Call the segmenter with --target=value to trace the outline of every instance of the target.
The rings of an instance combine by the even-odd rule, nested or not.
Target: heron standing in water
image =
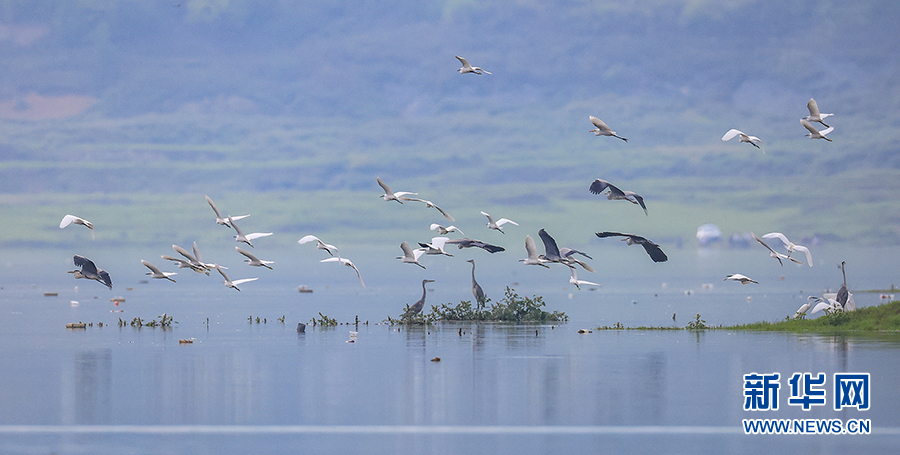
[[[430,282],[434,282],[436,280],[430,280],[426,279],[422,281],[423,294],[420,300],[419,300],[412,305],[408,307],[407,311],[403,314],[403,318],[409,318],[416,315],[420,313],[424,307],[426,294],[426,289],[425,285]]]
[[[475,261],[472,259],[466,261],[472,263],[472,284],[471,289],[477,303],[477,309],[479,310],[483,309],[485,300],[485,294],[482,288],[477,282],[475,278]]]

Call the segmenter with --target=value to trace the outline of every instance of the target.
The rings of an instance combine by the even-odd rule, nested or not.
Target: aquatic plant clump
[[[429,324],[440,321],[478,321],[501,322],[561,322],[568,321],[568,316],[559,311],[549,312],[542,310],[545,305],[541,296],[525,297],[520,296],[512,289],[506,286],[504,298],[494,304],[489,298],[484,301],[484,309],[473,307],[471,301],[462,301],[455,306],[445,302],[439,306],[433,306],[428,314],[407,315],[406,312],[396,319],[389,317],[384,322],[391,324],[407,325],[412,324]]]

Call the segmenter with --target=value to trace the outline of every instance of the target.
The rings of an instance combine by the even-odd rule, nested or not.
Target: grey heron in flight
[[[594,234],[598,237],[603,238],[617,236],[625,237],[622,239],[628,246],[638,244],[642,246],[654,262],[665,262],[668,258],[659,245],[643,237],[632,234],[613,232],[602,232]]]
[[[530,235],[526,235],[525,243],[525,247],[527,255],[526,259],[520,259],[519,262],[522,262],[526,265],[537,265],[542,267],[549,268],[549,266],[544,262],[549,262],[542,258],[538,255],[534,239]]]
[[[250,278],[235,280],[231,280],[226,274],[222,268],[218,266],[215,267],[224,279],[223,283],[226,287],[234,289],[240,291],[238,285],[248,282],[254,281],[259,278]]]
[[[589,120],[595,127],[595,129],[588,131],[595,134],[595,136],[610,136],[615,137],[627,142],[628,139],[617,135],[616,132],[611,130],[608,125],[598,118],[593,116],[589,116]]]
[[[393,192],[390,188],[380,177],[376,177],[377,182],[385,192],[380,197],[386,201],[395,201],[401,204],[403,203],[401,197],[412,195],[418,195],[418,193],[410,192]]]
[[[505,234],[501,227],[505,224],[509,223],[518,226],[518,223],[515,222],[506,218],[501,218],[495,221],[491,215],[481,210],[482,215],[486,216],[488,221],[487,226],[490,229],[496,230],[503,234]]]
[[[215,204],[207,194],[206,200],[210,206],[213,210],[216,216],[216,223],[223,226],[227,227],[231,227],[226,218],[223,217]],[[230,217],[234,220],[240,220],[250,216],[251,215],[241,215]]]
[[[244,250],[237,246],[235,246],[236,251],[247,258],[243,261],[249,264],[249,266],[264,267],[272,270],[273,268],[269,264],[275,263],[272,261],[262,260],[249,252]]]
[[[747,143],[763,151],[765,155],[765,150],[761,148],[758,144],[762,142],[758,137],[748,135],[739,130],[735,129],[731,129],[722,136],[722,141],[728,141],[732,139],[737,136],[739,137],[739,143]]]
[[[464,58],[460,56],[454,56],[459,60],[462,65],[457,71],[461,74],[471,73],[481,75],[482,73],[489,74],[493,74],[479,67],[474,67]]]
[[[829,127],[825,129],[820,131],[815,128],[811,123],[804,119],[800,119],[800,123],[810,132],[805,135],[811,139],[824,139],[830,142],[833,141],[825,136],[833,131],[835,127]]]
[[[582,261],[578,260],[572,256],[577,253],[589,258],[586,254],[576,250],[568,248],[559,248],[555,240],[542,227],[538,233],[545,247],[545,254],[538,256],[539,260],[546,262],[560,263],[572,268],[576,264],[581,265],[586,271],[595,272],[592,268]]]
[[[82,268],[79,270],[70,271],[67,273],[72,273],[76,279],[89,279],[97,281],[105,285],[110,289],[112,289],[112,281],[107,271],[100,269],[89,259],[80,255],[76,255],[73,257],[74,265]]]
[[[424,307],[426,294],[426,283],[433,282],[436,280],[423,279],[422,284],[423,293],[421,299],[409,306],[403,316],[404,318],[408,318],[416,315],[420,313]]]
[[[407,263],[416,264],[425,270],[425,266],[421,264],[418,260],[421,255],[426,251],[421,248],[413,250],[407,242],[403,241],[400,246],[404,256],[395,257],[403,263]]]
[[[437,230],[440,235],[446,235],[451,232],[458,232],[462,235],[465,235],[460,229],[453,225],[445,227],[438,224],[434,223],[430,225],[430,230]]]
[[[472,264],[472,283],[471,287],[473,295],[477,303],[479,309],[484,306],[485,300],[485,294],[482,288],[477,282],[475,278],[475,262],[472,258],[466,261]]]
[[[451,239],[446,241],[445,244],[450,244],[457,245],[458,249],[474,247],[480,248],[491,253],[495,253],[505,251],[505,248],[495,245],[489,244],[480,240],[465,238],[461,238],[459,239]]]
[[[775,251],[767,244],[761,239],[751,232],[751,236],[769,251],[770,257],[775,258],[783,267],[783,263],[782,259],[788,259],[798,264],[802,264],[802,262],[785,254],[779,253]]]
[[[351,268],[355,271],[362,286],[365,288],[365,285],[358,269],[353,262],[348,259],[339,257],[331,257],[318,261],[323,263],[328,262],[337,262]]]
[[[645,213],[645,215],[649,215],[642,196],[632,191],[624,191],[613,185],[609,182],[598,178],[590,186],[589,191],[593,194],[599,195],[608,190],[607,197],[608,200],[625,200],[641,207]]]
[[[317,237],[313,235],[307,235],[297,241],[299,244],[303,244],[315,241],[318,249],[324,250],[332,256],[340,257],[338,249],[333,245],[324,243]]]
[[[746,276],[741,274],[732,274],[727,276],[722,281],[731,280],[742,283],[740,284],[745,285],[751,283],[759,284],[757,281],[753,280]]]
[[[171,275],[175,275],[178,273],[172,272],[164,272],[154,265],[145,260],[141,260],[141,263],[149,269],[151,270],[145,274],[148,275],[155,279],[166,279],[175,282],[175,280],[171,278]]]
[[[809,267],[813,267],[813,262],[811,254],[808,248],[804,246],[795,244],[787,239],[785,235],[779,232],[772,232],[766,234],[761,237],[764,239],[769,239],[776,238],[781,240],[788,252],[788,256],[794,252],[801,252],[805,253]]]
[[[807,104],[809,115],[803,118],[805,120],[809,122],[816,122],[820,123],[827,128],[831,127],[826,124],[823,120],[828,117],[832,116],[835,114],[828,113],[824,114],[820,113],[817,103],[812,97]]]
[[[251,240],[267,236],[274,235],[270,232],[266,233],[251,233],[245,235],[242,231],[234,222],[234,218],[228,215],[227,219],[232,228],[235,230],[236,234],[234,237],[235,241],[245,243],[251,247],[254,247],[251,242]]]

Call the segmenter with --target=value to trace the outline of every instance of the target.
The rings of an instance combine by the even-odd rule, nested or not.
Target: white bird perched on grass
[[[413,250],[407,242],[403,241],[400,246],[404,256],[395,257],[403,263],[408,263],[415,264],[425,269],[425,266],[418,262],[419,257],[424,254],[425,250],[421,248]]]
[[[810,296],[808,299],[808,304],[814,304],[809,314],[813,314],[823,310],[827,313],[832,313],[842,311],[841,305],[835,299],[826,297],[822,298],[814,296]]]
[[[805,316],[809,311],[812,306],[812,302],[813,296],[809,296],[807,302],[802,305],[796,310],[795,315],[792,316],[792,319],[798,319]]]
[[[62,229],[73,223],[76,224],[82,225],[88,228],[91,232],[92,239],[94,239],[94,230],[93,224],[89,221],[79,217],[69,214],[64,216],[59,225],[59,228]]]
[[[248,282],[254,281],[259,278],[250,278],[235,280],[233,281],[227,276],[222,268],[218,266],[215,267],[224,279],[223,283],[226,287],[234,289],[240,291],[238,285]]]
[[[809,122],[816,122],[820,123],[827,128],[831,127],[822,120],[829,117],[834,115],[830,113],[824,114],[820,113],[818,108],[817,103],[812,97],[807,103],[807,107],[810,115],[803,119]]]
[[[237,246],[235,246],[236,251],[247,258],[244,262],[247,262],[249,266],[259,266],[267,268],[271,270],[274,269],[269,265],[275,262],[271,261],[262,260],[250,253],[244,250]]]
[[[728,141],[732,139],[737,136],[739,137],[739,143],[748,143],[753,146],[761,150],[765,153],[765,150],[761,148],[758,144],[762,142],[758,137],[754,136],[750,136],[736,129],[731,129],[722,136],[722,141]]]
[[[589,116],[590,121],[596,128],[589,131],[595,134],[595,136],[610,136],[615,137],[627,142],[628,139],[617,135],[616,132],[611,130],[608,125],[598,118],[593,116]]]
[[[746,276],[741,274],[730,274],[722,281],[731,280],[739,282],[743,285],[751,283],[759,284],[757,281],[753,280]]]
[[[580,291],[581,287],[579,286],[583,285],[602,286],[598,283],[592,282],[584,280],[578,280],[576,269],[574,267],[570,267],[571,276],[569,280],[570,284],[574,284]]]
[[[274,235],[271,232],[267,233],[258,233],[244,234],[241,230],[234,222],[234,218],[228,215],[227,219],[232,228],[234,229],[237,235],[234,236],[235,241],[245,243],[252,247],[254,247],[251,242],[251,240],[267,236]]]
[[[751,236],[767,249],[770,253],[770,257],[775,258],[783,266],[782,259],[788,259],[798,264],[802,264],[802,262],[785,254],[779,253],[775,251],[767,244],[761,239],[751,232]]]
[[[393,192],[387,184],[378,177],[376,177],[377,182],[385,192],[380,197],[386,201],[396,201],[401,204],[403,203],[401,199],[399,199],[403,196],[412,195],[418,195],[418,193],[410,192]]]
[[[800,119],[800,123],[810,132],[805,135],[811,139],[824,139],[830,142],[833,141],[825,136],[833,131],[835,127],[829,127],[825,129],[820,131],[815,128],[811,123],[804,119]]]
[[[795,244],[788,240],[784,234],[777,232],[771,232],[773,233],[768,233],[762,236],[763,239],[767,239],[776,238],[780,239],[789,253],[788,256],[792,253],[797,251],[805,253],[809,266],[812,267],[813,266],[813,262],[811,254],[808,248],[804,246]]]
[[[460,229],[453,225],[445,227],[441,225],[435,223],[430,225],[430,230],[438,230],[441,235],[446,235],[451,232],[458,232],[462,235],[465,235]]]
[[[444,255],[452,257],[454,255],[447,253],[444,249],[444,247],[449,238],[445,237],[433,237],[430,243],[419,242],[419,244],[427,255]]]
[[[175,272],[164,272],[154,265],[145,260],[141,260],[141,263],[152,271],[145,274],[150,276],[155,279],[167,279],[173,282],[176,281],[169,276],[178,274]]]
[[[223,226],[227,227],[231,227],[228,222],[227,219],[222,217],[220,213],[215,204],[207,194],[206,200],[213,210],[216,216],[216,223]],[[230,217],[234,220],[238,220],[243,219],[250,216],[249,214],[245,215]]]
[[[519,262],[522,262],[526,265],[536,265],[548,268],[550,267],[544,262],[551,262],[546,260],[539,257],[536,247],[534,239],[530,235],[526,235],[525,242],[525,248],[528,256],[524,259],[520,259]]]
[[[299,244],[303,244],[315,241],[317,245],[317,249],[325,250],[332,256],[340,257],[338,249],[333,245],[324,243],[320,239],[313,235],[307,235],[297,241]]]
[[[330,262],[336,262],[344,265],[351,268],[355,271],[362,286],[365,287],[365,285],[358,269],[353,262],[348,259],[339,257],[332,257],[328,258],[318,261],[323,263]]]
[[[474,67],[464,58],[460,56],[454,56],[459,60],[462,65],[462,67],[457,70],[460,74],[472,73],[480,75],[483,73],[488,74],[493,74],[479,67]]]
[[[420,202],[425,204],[427,208],[434,208],[438,211],[447,219],[452,222],[456,220],[445,211],[431,201],[426,200],[422,199],[403,196],[399,196],[398,198],[403,201],[409,201]]]
[[[487,217],[488,221],[487,226],[490,229],[496,230],[504,234],[503,230],[501,228],[502,225],[509,223],[518,226],[518,223],[505,218],[501,218],[495,222],[491,215],[481,210],[481,214]]]

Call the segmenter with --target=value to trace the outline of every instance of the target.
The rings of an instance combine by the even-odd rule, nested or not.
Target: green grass
[[[886,304],[862,308],[852,312],[829,314],[813,319],[789,319],[777,322],[760,322],[741,325],[716,327],[727,330],[772,331],[804,333],[865,332],[900,332],[900,301],[894,301]]]

